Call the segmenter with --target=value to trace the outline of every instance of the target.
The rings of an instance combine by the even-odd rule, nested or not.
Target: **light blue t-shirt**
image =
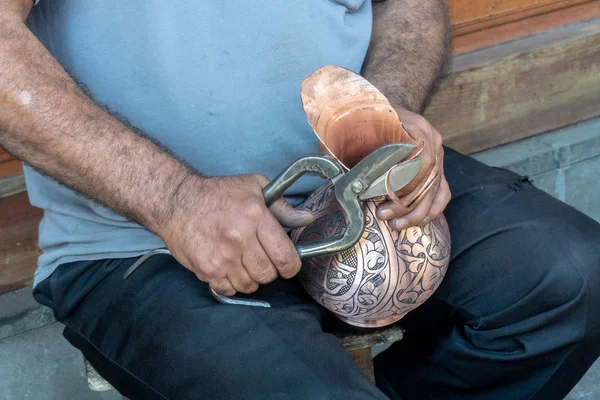
[[[317,140],[306,120],[299,95],[301,81],[323,65],[335,64],[359,73],[369,44],[372,22],[370,0],[277,0],[237,1],[141,0],[133,1],[43,0],[33,10],[28,21],[30,28],[64,67],[87,87],[95,100],[120,114],[202,173],[209,175],[260,173],[272,178],[297,157],[318,151]],[[39,231],[39,244],[43,252],[38,261],[35,284],[46,278],[61,264],[74,261],[137,256],[164,245],[159,237],[112,211],[25,167],[25,175],[31,203],[45,210]],[[317,178],[303,180],[291,190],[290,199],[296,203],[323,182]]]

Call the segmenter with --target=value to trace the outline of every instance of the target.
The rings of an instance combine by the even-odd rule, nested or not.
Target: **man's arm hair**
[[[386,96],[394,106],[399,106],[414,112],[422,113],[450,68],[450,34],[447,9],[444,0],[388,0],[373,3],[373,28],[371,42],[363,68],[362,74]]]
[[[174,201],[178,196],[181,185],[189,179],[198,175],[159,146],[137,131],[108,113],[90,99],[29,30],[24,23],[23,13],[6,12],[0,9],[0,146],[44,174],[116,211],[156,232],[167,222],[175,211]],[[7,0],[16,6],[24,0]],[[6,4],[6,0],[0,0],[0,4]]]

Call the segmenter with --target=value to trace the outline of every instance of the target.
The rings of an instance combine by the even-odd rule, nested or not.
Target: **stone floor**
[[[527,175],[533,180],[535,185],[548,193],[585,213],[600,222],[600,139],[600,118],[596,118],[571,126],[476,154],[474,157],[487,164],[493,166],[504,167],[522,175]]]
[[[29,287],[0,296],[0,399],[11,400],[33,399],[38,400],[116,400],[121,398],[115,391],[101,393],[89,391],[84,374],[84,366],[81,354],[62,337],[62,325],[55,321],[50,310],[35,303]]]
[[[53,319],[51,312],[33,302],[30,287],[0,296],[0,399],[11,400],[33,399],[38,400],[116,400],[120,398],[115,391],[100,393],[92,392],[87,388],[82,357],[61,335],[62,326]],[[475,155],[479,159],[494,166],[503,166],[532,177],[541,188],[585,212],[600,221],[600,180],[600,120],[593,120],[581,124]],[[600,399],[600,362],[597,362],[566,399],[573,400]]]

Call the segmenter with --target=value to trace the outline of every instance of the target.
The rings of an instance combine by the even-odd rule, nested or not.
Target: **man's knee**
[[[598,332],[600,327],[600,253],[597,249],[600,236],[589,234],[599,230],[597,224],[591,220],[581,221],[565,218],[549,218],[528,223],[502,233],[498,239],[506,247],[497,249],[504,252],[505,265],[497,265],[504,270],[504,277],[497,273],[498,282],[491,282],[491,295],[505,298],[497,300],[495,309],[484,302],[473,314],[478,316],[476,324],[483,324],[485,341],[491,338],[517,340],[512,344],[521,345],[522,336],[544,338],[534,346],[540,353],[579,342],[592,332]],[[499,329],[499,336],[490,335],[490,330]]]
[[[564,250],[558,256],[572,267],[574,271],[573,275],[578,274],[584,282],[585,288],[584,301],[586,309],[586,336],[592,335],[597,337],[600,333],[600,224],[580,214],[579,213],[578,218],[565,219],[564,224],[569,226],[564,227],[564,234],[559,242],[563,243]]]

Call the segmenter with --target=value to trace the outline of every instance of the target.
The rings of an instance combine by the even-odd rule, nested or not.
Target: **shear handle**
[[[249,299],[245,299],[237,297],[227,297],[215,292],[211,287],[209,290],[212,297],[220,303],[222,304],[261,307],[268,308],[270,307],[270,303],[261,300]],[[159,248],[148,252],[141,257],[132,264],[123,275],[123,279],[128,279],[131,275],[134,272],[146,261],[154,256],[161,254],[173,256],[167,248]]]
[[[343,173],[342,167],[332,158],[328,156],[316,155],[310,155],[297,159],[268,184],[263,189],[263,194],[267,207],[270,207],[277,199],[281,197],[288,188],[304,174],[310,172],[318,172],[327,179],[331,179]]]

